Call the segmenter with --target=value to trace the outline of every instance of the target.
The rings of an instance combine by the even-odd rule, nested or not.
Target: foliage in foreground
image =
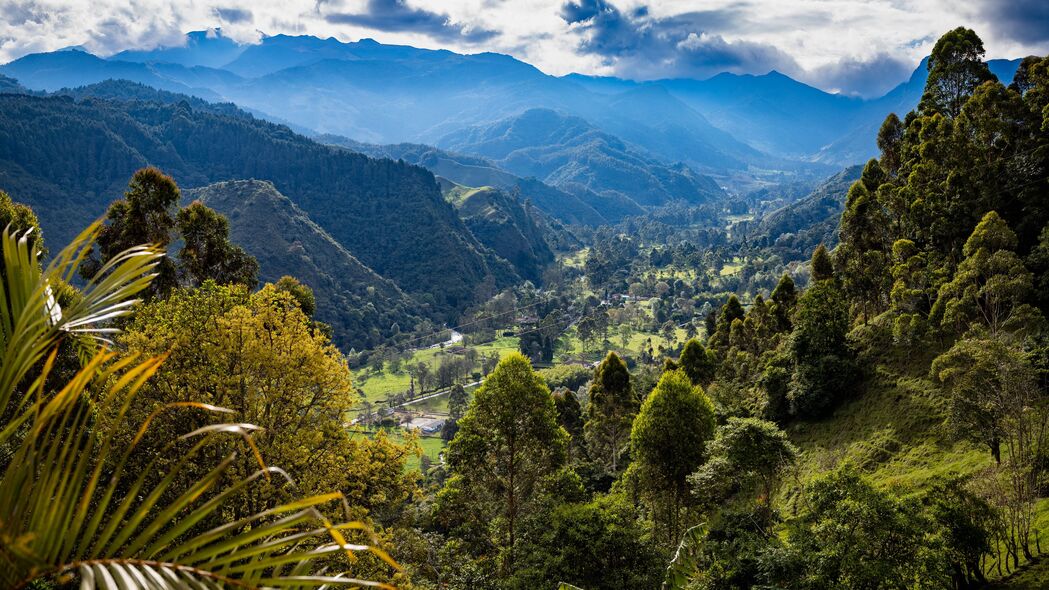
[[[4,281],[0,288],[0,332],[3,355],[0,370],[0,445],[5,451],[0,482],[0,574],[4,587],[24,587],[37,579],[64,581],[79,578],[82,588],[266,586],[311,587],[334,584],[381,585],[334,573],[339,554],[352,560],[356,551],[373,551],[395,564],[379,550],[346,542],[346,532],[363,528],[359,522],[332,523],[319,508],[342,500],[338,492],[296,499],[229,522],[222,512],[256,481],[288,475],[278,468],[263,465],[247,476],[228,478],[235,451],[213,465],[209,471],[171,499],[162,501],[181,471],[198,458],[203,449],[228,436],[242,437],[248,452],[257,452],[250,436],[255,427],[245,423],[213,423],[171,439],[164,453],[178,452],[179,460],[162,474],[151,461],[140,470],[125,469],[156,414],[133,426],[126,423],[126,412],[134,396],[163,363],[164,357],[118,357],[97,345],[112,329],[107,322],[128,312],[135,294],[147,289],[163,254],[148,247],[135,247],[112,256],[65,306],[56,301],[54,289],[70,280],[100,231],[98,223],[86,230],[44,270],[27,234],[2,233]],[[67,377],[56,375],[56,358],[67,343],[75,344],[84,364]],[[225,409],[193,401],[167,405],[159,411],[202,411],[227,414]],[[127,427],[136,433],[129,446],[114,444]]]

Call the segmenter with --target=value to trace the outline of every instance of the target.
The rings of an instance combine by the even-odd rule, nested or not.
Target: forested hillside
[[[315,318],[331,326],[333,342],[345,350],[374,348],[396,333],[412,331],[420,321],[418,304],[390,281],[381,277],[357,259],[268,181],[245,180],[222,182],[183,192],[190,199],[197,199],[229,218],[231,239],[259,261],[259,280],[274,283],[285,276],[292,276],[312,289],[316,303]]]
[[[153,164],[170,173],[182,186],[191,187],[224,180],[255,178],[270,181],[353,255],[380,274],[395,281],[404,291],[417,295],[425,314],[446,314],[472,302],[473,290],[469,285],[493,277],[497,285],[506,285],[518,278],[510,265],[479,244],[442,196],[432,174],[420,168],[388,160],[378,160],[317,144],[282,127],[243,115],[216,114],[213,107],[194,109],[188,102],[114,101],[0,94],[2,126],[0,138],[0,185],[36,210],[46,232],[56,240],[69,240],[85,220],[99,218],[135,169]],[[67,163],[59,169],[51,165],[57,159]]]
[[[838,227],[841,214],[845,206],[845,198],[852,183],[859,179],[862,167],[853,166],[820,183],[812,192],[799,200],[765,214],[757,222],[741,224],[735,233],[740,240],[745,240],[750,247],[768,248],[786,260],[795,259],[823,244],[830,249],[838,244]]]
[[[516,196],[491,187],[472,188],[458,185],[444,187],[445,197],[454,204],[459,214],[476,238],[514,266],[521,277],[539,284],[542,270],[555,260],[543,228],[549,225],[539,218],[539,214],[530,203],[521,203]]]
[[[360,143],[344,137],[333,135],[321,135],[316,138],[318,142],[341,146],[374,157],[384,157],[403,160],[409,163],[425,167],[436,175],[465,186],[491,186],[518,193],[522,198],[530,200],[546,213],[565,223],[595,226],[611,221],[606,215],[615,215],[620,212],[601,207],[603,214],[583,200],[601,204],[601,198],[585,190],[580,196],[559,190],[540,181],[534,177],[522,178],[500,168],[494,163],[484,158],[451,152],[431,146],[416,144],[377,145]],[[629,213],[638,214],[643,211],[635,205]]]

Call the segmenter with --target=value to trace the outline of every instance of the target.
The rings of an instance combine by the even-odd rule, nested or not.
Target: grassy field
[[[576,252],[575,252],[570,255],[562,256],[561,261],[565,266],[579,268],[583,268],[587,257],[589,253],[589,248],[584,248]]]
[[[653,332],[639,331],[633,331],[624,346],[621,336],[617,333],[609,332],[609,339],[612,349],[634,355],[640,354],[644,346],[646,339],[651,338],[653,347],[657,349],[659,345],[666,345],[662,335]],[[575,329],[571,329],[562,339],[562,347],[558,352],[560,359],[571,357],[582,357],[592,360],[600,360],[605,354],[604,349],[585,351],[582,342]],[[672,346],[685,342],[688,338],[685,329],[678,327],[676,331]]]
[[[439,461],[439,456],[446,446],[443,440],[438,436],[419,436],[418,440],[419,446],[423,454],[435,462]],[[407,471],[417,471],[420,469],[421,457],[414,455],[410,455],[406,460],[405,467]],[[395,429],[388,429],[386,431],[391,440],[402,444],[405,440],[403,431]],[[361,431],[362,436],[374,436],[375,431]]]
[[[426,363],[432,367],[439,365],[443,358],[452,354],[441,349],[424,349],[415,351],[409,359],[403,362],[401,372],[395,373],[390,370],[387,363],[383,371],[375,372],[370,368],[359,369],[355,374],[355,382],[357,387],[363,391],[365,400],[375,404],[382,402],[392,395],[409,390],[411,377],[405,368],[408,364]],[[518,349],[518,337],[501,337],[492,342],[470,346],[480,354],[489,355],[496,352],[501,357]]]
[[[951,440],[943,427],[944,401],[938,390],[922,375],[895,375],[881,370],[867,391],[855,392],[855,400],[844,404],[830,418],[817,422],[795,424],[788,429],[791,439],[802,451],[797,480],[783,491],[785,511],[804,508],[798,503],[800,487],[803,483],[846,462],[856,466],[877,485],[903,495],[918,493],[940,478],[976,473],[992,464],[991,455],[986,449],[969,442]],[[1043,588],[1049,564],[1040,563],[995,588]],[[1049,549],[1049,500],[1042,499],[1036,506],[1035,526],[1041,546]],[[1029,584],[1042,579],[1041,586]]]
[[[419,437],[419,443],[424,455],[430,458],[435,463],[439,461],[439,456],[445,447],[444,441],[439,437],[427,437]],[[412,456],[406,463],[407,470],[420,470],[421,457]]]

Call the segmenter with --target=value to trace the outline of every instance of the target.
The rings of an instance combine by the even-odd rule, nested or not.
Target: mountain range
[[[706,80],[676,79],[645,82],[577,75],[554,77],[510,56],[492,53],[464,54],[379,43],[369,39],[346,43],[333,38],[279,35],[264,37],[258,44],[238,44],[214,31],[189,33],[184,46],[122,52],[105,59],[75,50],[29,55],[0,67],[0,72],[35,90],[58,90],[119,78],[212,101],[229,101],[260,116],[287,123],[298,131],[334,134],[373,144],[419,143],[458,148],[465,128],[490,126],[538,108],[584,119],[588,124],[668,164],[682,163],[733,188],[773,172],[822,177],[847,165],[862,162],[876,153],[873,133],[888,111],[902,114],[916,105],[927,73],[923,62],[910,79],[880,98],[867,100],[823,92],[775,71],[762,75],[720,74]],[[991,68],[1001,79],[1010,79],[1019,61],[992,60]]]
[[[37,211],[47,240],[59,244],[67,242],[82,225],[103,215],[109,203],[118,198],[135,170],[150,164],[170,173],[183,188],[203,187],[217,182],[256,179],[269,181],[272,191],[236,191],[281,214],[273,226],[254,220],[244,228],[232,227],[244,247],[266,263],[274,247],[295,255],[294,241],[301,232],[315,234],[312,241],[328,243],[327,254],[318,254],[318,269],[346,274],[341,280],[359,279],[365,295],[349,288],[347,296],[366,297],[376,306],[398,315],[406,308],[402,294],[410,295],[415,314],[437,321],[448,320],[476,300],[473,285],[485,283],[500,288],[523,280],[517,269],[474,236],[453,205],[446,201],[434,176],[424,168],[388,159],[378,159],[319,143],[227,105],[216,105],[150,89],[129,82],[109,82],[59,95],[0,94],[0,188]],[[350,345],[372,345],[390,335],[387,319],[355,332],[360,339]],[[306,265],[287,258],[282,263],[261,269],[266,278]],[[243,208],[211,195],[227,214]],[[401,328],[408,329],[415,320],[405,315]],[[319,317],[322,321],[338,324],[332,317]],[[394,283],[399,293],[377,278]],[[273,190],[288,198],[285,202],[272,194]],[[266,238],[265,228],[278,238]],[[235,219],[252,217],[238,213]]]

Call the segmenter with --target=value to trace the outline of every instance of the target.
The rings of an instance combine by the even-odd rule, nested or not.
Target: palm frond
[[[101,226],[98,221],[85,230],[55,257],[46,269],[41,269],[37,252],[29,239],[32,230],[19,234],[0,232],[0,236],[5,278],[0,283],[0,407],[0,415],[11,412],[11,404],[25,405],[25,400],[15,400],[17,387],[63,336],[69,336],[88,353],[94,352],[93,342],[105,342],[104,334],[112,330],[103,323],[128,313],[136,301],[133,297],[147,286],[154,276],[153,270],[163,253],[156,248],[145,246],[131,249],[113,257],[83,289],[78,297],[65,309],[61,308],[54,295],[57,286],[72,280],[77,266],[90,250]],[[7,440],[0,436],[0,445]]]

